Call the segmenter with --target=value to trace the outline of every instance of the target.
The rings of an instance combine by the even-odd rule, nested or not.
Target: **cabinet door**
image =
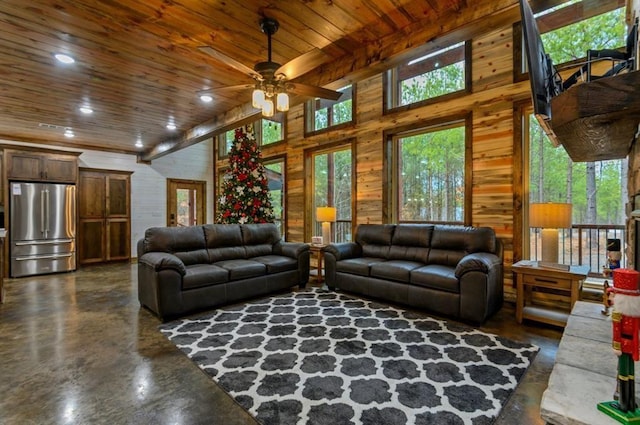
[[[130,256],[129,220],[125,218],[120,219],[106,219],[107,227],[107,252],[108,254],[107,261],[116,260],[128,260]]]
[[[43,157],[44,178],[48,181],[71,183],[75,183],[78,175],[77,158],[61,155],[47,155]]]
[[[43,180],[42,156],[36,153],[26,152],[21,152],[13,151],[8,154],[7,159],[8,168],[7,175],[9,179],[32,180]]]
[[[101,262],[105,261],[106,257],[105,228],[105,220],[101,219],[79,219],[79,234],[77,258],[80,264],[87,264]]]
[[[106,187],[107,193],[106,202],[107,206],[106,211],[106,217],[112,218],[117,217],[129,217],[129,191],[130,179],[128,175],[121,175],[113,174],[106,176]]]
[[[80,218],[104,218],[106,214],[105,195],[105,177],[103,174],[84,171],[80,173],[78,189],[78,213]]]

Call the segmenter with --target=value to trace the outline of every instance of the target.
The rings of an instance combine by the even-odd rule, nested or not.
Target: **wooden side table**
[[[324,270],[323,263],[324,255],[321,249],[327,245],[320,245],[310,244],[310,251],[311,255],[315,257],[316,261],[316,270],[311,270],[313,271],[318,283],[323,283],[323,278]]]
[[[518,323],[522,323],[523,319],[529,319],[562,327],[566,325],[570,312],[580,295],[582,284],[590,269],[588,266],[572,266],[567,270],[539,266],[537,262],[531,261],[520,261],[511,267],[515,275],[517,287],[516,319]],[[531,302],[532,291],[539,288],[552,289],[559,296],[564,298],[568,301],[570,306],[568,310],[557,307],[549,307],[537,305]]]

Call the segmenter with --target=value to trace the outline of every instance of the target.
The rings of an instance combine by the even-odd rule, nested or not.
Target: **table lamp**
[[[316,210],[316,217],[317,221],[322,222],[322,228],[323,244],[331,244],[331,223],[336,221],[336,207],[318,207]]]
[[[558,263],[558,229],[571,227],[572,221],[571,217],[572,213],[572,205],[565,203],[538,203],[530,205],[529,226],[541,228],[541,239],[542,261],[550,263]]]

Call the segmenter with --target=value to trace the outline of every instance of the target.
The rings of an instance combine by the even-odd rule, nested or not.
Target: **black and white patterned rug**
[[[538,349],[534,346],[518,343],[468,327],[431,318],[427,315],[401,309],[339,293],[325,292],[312,288],[305,291],[271,297],[215,311],[201,317],[180,320],[161,325],[159,330],[260,422],[265,425],[296,424],[336,425],[349,424],[489,424],[493,422],[530,364]]]

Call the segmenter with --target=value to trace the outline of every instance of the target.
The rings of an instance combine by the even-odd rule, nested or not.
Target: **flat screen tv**
[[[560,93],[562,85],[561,79],[557,73],[550,57],[545,51],[535,18],[527,0],[520,0],[521,13],[525,52],[532,94],[534,113],[545,129],[550,130],[548,127],[552,115],[551,106],[551,98]]]

